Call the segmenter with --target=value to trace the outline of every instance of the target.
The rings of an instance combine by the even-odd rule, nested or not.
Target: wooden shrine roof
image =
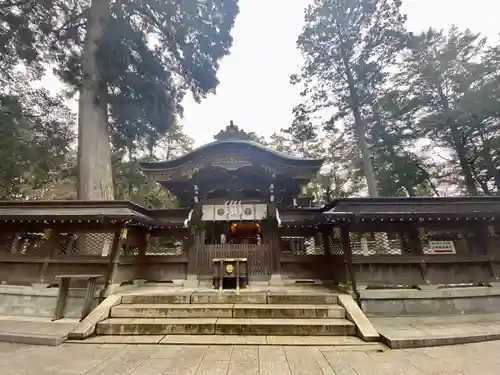
[[[337,199],[322,208],[279,208],[280,219],[284,223],[309,223],[320,224],[328,222],[361,222],[365,221],[380,222],[458,220],[500,220],[500,196],[490,196],[486,197],[453,197],[419,198],[347,198]],[[68,200],[64,201],[0,201],[0,221],[9,222],[77,222],[81,221],[96,222],[125,222],[135,225],[143,225],[153,227],[182,227],[190,212],[190,208],[164,209],[148,209],[128,201],[87,201]]]
[[[151,224],[155,221],[148,214],[148,210],[141,206],[128,201],[83,201],[73,200],[55,201],[30,200],[28,201],[0,201],[0,220],[9,221],[59,222],[76,221],[106,221],[129,222],[136,224]]]
[[[190,208],[176,208],[174,209],[151,209],[148,211],[151,218],[153,219],[156,226],[163,226],[182,227],[184,226],[184,222],[188,217],[191,210]]]
[[[410,220],[414,219],[425,220],[455,219],[486,220],[500,217],[500,196],[486,196],[484,197],[390,197],[368,198],[346,198],[334,200],[322,209],[323,213],[329,221],[356,221],[371,220],[375,221],[392,220]]]
[[[140,163],[141,167],[151,180],[161,184],[184,203],[192,202],[193,194],[193,187],[198,186],[199,197],[203,199],[225,198],[232,200],[251,198],[259,198],[267,196],[270,184],[283,187],[281,191],[276,193],[278,197],[282,193],[287,198],[291,198],[299,193],[301,186],[309,182],[316,174],[324,163],[324,159],[312,159],[293,156],[279,152],[253,141],[255,134],[246,132],[230,121],[229,125],[214,136],[215,141],[204,145],[180,156],[166,161]]]
[[[322,213],[321,208],[279,208],[279,213],[280,219],[282,223],[304,223],[319,222],[323,221],[323,217]]]
[[[206,197],[213,192],[218,197],[224,194],[232,195],[224,192],[227,188],[232,191],[248,191],[248,197],[259,197],[263,194],[268,194],[269,185],[274,182],[278,186],[285,188],[287,196],[293,196],[298,194],[302,185],[307,183],[316,175],[323,163],[323,159],[306,159],[286,155],[249,140],[225,140],[210,143],[180,157],[162,162],[140,164],[145,173],[154,181],[159,183],[166,188],[183,202],[190,202],[193,196],[193,185],[198,186],[200,197]]]
[[[197,160],[209,155],[225,154],[227,152],[236,153],[241,155],[256,152],[278,161],[282,164],[289,164],[289,166],[310,168],[318,170],[324,163],[324,159],[311,159],[287,155],[281,152],[276,151],[256,142],[248,140],[232,140],[216,141],[204,145],[197,148],[192,151],[178,157],[166,161],[156,162],[146,162],[140,163],[143,170],[148,171],[168,170],[178,168],[196,162]]]

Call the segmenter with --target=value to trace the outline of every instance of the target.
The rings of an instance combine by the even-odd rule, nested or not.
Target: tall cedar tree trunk
[[[342,41],[340,45],[342,60],[345,70],[350,97],[350,104],[354,119],[355,125],[355,132],[359,151],[361,154],[362,168],[367,182],[368,192],[370,197],[378,197],[378,190],[372,163],[370,150],[366,139],[365,130],[365,125],[361,115],[360,105],[361,105],[356,87],[356,85],[347,54]],[[374,236],[377,252],[380,253],[385,254],[390,252],[390,244],[387,233],[375,232]],[[340,42],[341,41],[343,40],[341,30],[337,25],[337,31]]]
[[[87,33],[84,41],[82,65],[83,77],[79,100],[78,137],[78,200],[114,200],[114,192],[112,175],[110,142],[106,95],[106,87],[102,82],[97,61],[97,45],[104,32],[110,13],[110,0],[92,0],[87,25]]]
[[[359,98],[348,57],[342,42],[340,43],[341,49],[341,55],[346,74],[350,97],[350,104],[354,119],[355,125],[355,132],[358,144],[359,151],[361,154],[362,168],[367,182],[368,192],[370,197],[378,197],[377,183],[374,174],[370,151],[366,140],[364,123],[361,116]],[[337,33],[340,41],[343,40],[339,27],[337,27]]]

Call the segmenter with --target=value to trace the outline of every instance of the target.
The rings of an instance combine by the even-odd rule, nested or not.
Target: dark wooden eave
[[[321,208],[282,208],[278,209],[281,222],[283,226],[287,226],[292,224],[301,225],[316,225],[321,224],[326,222],[325,217],[322,213]]]
[[[148,210],[141,206],[128,201],[85,201],[71,200],[55,201],[0,201],[0,220],[7,221],[14,221],[18,222],[23,221],[50,222],[86,221],[95,222],[100,221],[104,222],[108,221],[125,222],[136,224],[150,225],[154,223],[154,219],[149,216]]]
[[[189,212],[192,210],[189,208],[176,208],[174,209],[150,209],[149,214],[154,220],[156,226],[184,227],[184,221],[188,218]]]
[[[309,159],[292,156],[273,150],[253,141],[241,140],[229,140],[225,141],[217,141],[206,144],[190,152],[175,158],[166,161],[158,162],[144,162],[140,164],[144,171],[151,172],[176,168],[191,163],[206,154],[218,153],[237,150],[240,153],[256,151],[266,154],[282,162],[282,164],[289,164],[298,167],[307,167],[319,170],[324,162],[324,159]]]
[[[258,197],[268,193],[269,185],[274,182],[276,187],[285,191],[287,196],[293,196],[298,194],[302,185],[310,181],[320,169],[325,160],[319,159],[307,159],[286,155],[249,140],[237,140],[233,139],[209,143],[179,157],[166,161],[150,163],[140,163],[141,167],[151,180],[159,183],[167,189],[184,203],[189,202],[192,198],[194,185],[198,186],[200,199],[219,198],[229,186],[232,192],[228,195],[241,196],[238,192],[244,190],[249,193],[243,196]]]
[[[485,197],[414,197],[352,198],[338,199],[331,202],[322,209],[324,216],[331,222],[391,221],[390,222],[404,221],[481,220],[485,221],[500,218],[500,197],[492,196]]]

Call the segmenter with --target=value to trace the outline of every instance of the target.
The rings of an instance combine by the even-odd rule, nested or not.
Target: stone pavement
[[[53,322],[48,318],[43,318],[0,315],[0,342],[6,342],[43,345],[58,345],[66,340],[68,333],[74,329],[78,323],[78,319],[63,319]]]
[[[431,317],[374,318],[369,319],[381,335],[385,343],[393,349],[424,347],[471,343],[494,340],[500,340],[500,314],[485,314]],[[0,316],[0,342],[8,342],[44,345],[58,345],[66,340],[68,333],[76,327],[78,320],[74,319],[62,319],[56,322],[52,322],[47,318],[37,318]],[[103,336],[90,339],[89,342],[134,343],[149,344],[163,340],[167,343],[163,336],[140,336],[132,341],[130,336]],[[306,337],[297,337],[287,345],[310,345]],[[260,340],[243,340],[242,344],[266,344],[265,337],[256,338]],[[212,345],[216,343],[229,344],[226,337],[218,337],[216,342],[210,342]],[[184,343],[206,344],[206,340],[193,339]],[[322,345],[321,341],[332,338],[326,337],[321,339],[318,345]],[[274,345],[286,345],[278,342]],[[341,342],[334,345],[342,345]]]
[[[500,340],[500,313],[492,314],[450,315],[427,317],[369,318],[376,329],[380,334],[383,341],[390,347],[394,349],[425,347],[479,342],[493,340]]]
[[[500,363],[500,340],[491,342],[433,348],[378,351],[361,351],[339,350],[334,347],[227,346],[182,346],[86,345],[64,344],[57,347],[30,346],[19,344],[0,343],[0,374],[5,375],[260,375],[472,375],[498,375]]]

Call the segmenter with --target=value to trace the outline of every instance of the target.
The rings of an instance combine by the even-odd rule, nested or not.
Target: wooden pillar
[[[193,231],[191,245],[188,251],[188,260],[187,271],[188,279],[197,279],[198,259],[198,253],[200,249],[204,244],[205,240],[205,232],[202,230]]]
[[[474,247],[476,251],[476,254],[481,254],[481,255],[490,253],[489,252],[489,248],[488,244],[489,232],[487,223],[483,222],[479,222],[477,226],[474,231],[475,236]]]
[[[413,255],[422,255],[423,253],[423,249],[421,241],[418,232],[417,228],[416,228],[412,226],[411,228],[406,231],[409,240],[408,242],[410,253]]]
[[[487,245],[488,254],[493,254],[496,252],[497,246],[497,240],[500,235],[500,230],[498,230],[499,233],[497,234],[497,230],[494,225],[491,224],[493,223],[485,223],[487,231],[486,235],[487,237],[486,241]]]
[[[271,183],[269,187],[269,201],[267,205],[267,224],[270,240],[269,239],[271,255],[271,271],[270,284],[276,286],[283,286],[284,284],[281,273],[281,252],[276,213],[277,208],[275,198],[275,184]]]
[[[115,229],[114,236],[111,251],[109,257],[108,267],[105,278],[105,282],[104,289],[107,291],[109,288],[115,281],[118,269],[118,265],[123,242],[127,238],[127,234],[128,230],[125,226],[121,226]]]
[[[455,246],[457,255],[473,254],[477,255],[481,254],[481,250],[478,246],[478,228],[477,223],[470,221],[464,221],[460,222],[461,226],[458,231],[462,237],[461,239],[455,242]],[[462,242],[463,246],[460,246],[460,242]]]
[[[199,187],[194,184],[193,191],[193,212],[190,224],[191,228],[192,244],[189,249],[188,254],[188,261],[186,273],[186,280],[184,284],[185,287],[198,287],[199,283],[198,276],[198,253],[205,244],[205,231],[201,225],[202,221],[202,207],[199,196]]]
[[[150,238],[150,234],[149,230],[145,229],[138,232],[138,251],[137,262],[135,272],[135,280],[142,280],[147,281],[149,276],[146,271],[146,251],[149,246]]]
[[[271,225],[269,229],[270,233],[270,248],[272,252],[272,264],[271,271],[272,269],[272,274],[281,275],[281,251],[279,237],[278,229],[277,225]]]
[[[333,254],[332,253],[332,247],[330,241],[330,233],[324,231],[324,228],[322,232],[321,231],[321,236],[323,245],[324,253],[325,257],[326,257],[330,258]]]
[[[11,247],[10,249],[10,253],[15,254],[19,253],[21,249],[20,248],[20,243],[22,236],[20,232],[16,232],[12,241]]]
[[[55,254],[59,251],[60,239],[60,234],[58,230],[50,228],[44,230],[44,241],[42,250],[45,256],[44,262],[40,274],[40,278],[39,283],[42,284],[46,283],[46,277],[48,269],[50,259],[54,257]]]
[[[353,265],[353,259],[352,250],[349,233],[349,226],[344,224],[341,228],[341,233],[343,249],[345,263],[346,265],[346,274],[348,281],[351,286],[356,298],[357,304],[361,307],[361,300],[357,286],[356,279],[355,271]]]
[[[69,277],[62,277],[59,285],[58,298],[57,296],[56,306],[52,320],[55,321],[60,319],[64,317],[64,313],[66,308],[68,297],[71,278]]]

